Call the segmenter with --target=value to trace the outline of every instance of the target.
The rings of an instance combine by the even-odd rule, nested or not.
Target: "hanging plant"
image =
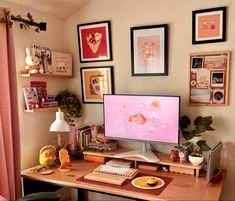
[[[65,91],[61,91],[56,97],[55,100],[58,101],[58,104],[61,110],[64,112],[66,120],[67,120],[70,125],[71,126],[75,126],[74,122],[75,120],[76,119],[81,117],[81,108],[82,110],[81,104],[77,96],[71,92],[67,90],[63,90]]]

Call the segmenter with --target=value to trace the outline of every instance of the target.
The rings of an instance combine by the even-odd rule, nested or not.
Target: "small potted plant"
[[[73,93],[67,90],[63,90],[65,91],[61,91],[56,97],[55,100],[58,101],[58,104],[61,110],[65,113],[65,117],[68,121],[70,125],[71,126],[75,126],[75,124],[74,122],[76,118],[80,118],[81,116],[81,111],[82,107],[80,102],[77,96]]]
[[[185,143],[188,143],[188,147],[190,147],[189,161],[194,165],[198,165],[203,161],[203,157],[202,153],[203,151],[207,151],[211,150],[207,143],[206,140],[203,140],[203,133],[206,131],[213,131],[215,130],[211,125],[213,121],[211,116],[201,117],[203,116],[198,116],[194,121],[194,126],[191,125],[191,121],[189,117],[185,115],[181,117],[180,116],[180,120],[179,124],[182,135],[187,142]]]
[[[209,151],[211,149],[207,144],[205,140],[200,140],[195,144],[197,144],[196,146],[194,145],[190,142],[187,142],[192,144],[191,149],[191,151],[188,158],[189,158],[189,161],[194,165],[198,165],[202,163],[204,158],[203,157],[203,151]]]
[[[193,144],[189,142],[185,142],[187,143],[184,143],[178,147],[179,151],[179,155],[178,153],[179,157],[180,163],[183,163],[188,162],[188,156],[190,152],[191,154],[192,150]]]

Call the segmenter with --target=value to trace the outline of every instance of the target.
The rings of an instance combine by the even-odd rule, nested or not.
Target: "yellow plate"
[[[141,176],[143,177],[139,177],[132,180],[131,184],[136,187],[142,189],[155,189],[160,188],[165,185],[165,182],[161,179],[157,177],[149,176]],[[156,184],[152,186],[147,184],[147,180],[151,178],[153,178],[157,180],[157,183]]]

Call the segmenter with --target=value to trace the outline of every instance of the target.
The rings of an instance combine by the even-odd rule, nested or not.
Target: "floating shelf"
[[[38,77],[53,78],[70,78],[73,76],[71,75],[58,75],[50,74],[46,74],[34,73],[36,74],[29,73],[25,74],[27,73],[21,73],[20,71],[20,76],[23,77]]]
[[[47,108],[40,108],[29,110],[24,110],[24,111],[29,113],[40,112],[55,111],[59,110],[58,109],[58,107],[49,107]]]

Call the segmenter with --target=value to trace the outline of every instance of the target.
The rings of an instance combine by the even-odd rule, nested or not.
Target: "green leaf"
[[[194,135],[188,131],[184,130],[182,133],[183,137],[187,140],[193,139],[192,138],[196,135]]]
[[[180,117],[179,124],[181,129],[182,128],[187,128],[191,123],[191,122],[188,116],[184,115],[185,116]]]
[[[200,147],[201,151],[209,151],[211,149],[206,142],[206,140],[199,140],[197,143],[198,146]]]
[[[209,126],[208,128],[207,126],[207,130],[210,131],[214,131],[215,129]]]
[[[194,125],[197,126],[199,123],[200,125],[200,123],[203,119],[203,117],[202,116],[198,116],[194,121]]]

